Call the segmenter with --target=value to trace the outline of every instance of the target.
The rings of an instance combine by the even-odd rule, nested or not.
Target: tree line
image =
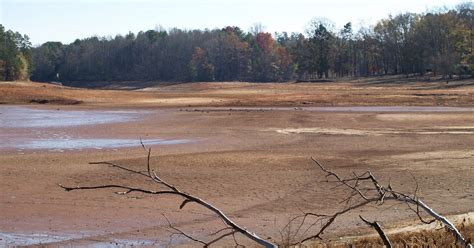
[[[9,30],[5,30],[4,26],[0,24],[0,80],[6,81],[17,80],[24,80],[28,79],[31,71],[30,65],[31,65],[32,52],[31,49],[31,44],[27,35],[23,35],[17,32]]]
[[[247,33],[238,27],[226,27],[221,29],[205,30],[159,29],[110,37],[93,37],[75,40],[72,44],[63,44],[59,42],[47,42],[33,49],[27,38],[11,31],[1,32],[14,41],[2,47],[2,65],[10,65],[3,67],[4,80],[19,79],[21,69],[5,69],[12,65],[32,63],[26,70],[34,81],[239,81],[266,82],[296,80],[312,80],[326,78],[403,74],[409,76],[429,73],[450,78],[454,75],[474,75],[473,38],[474,14],[473,3],[463,3],[452,9],[421,14],[407,13],[388,17],[379,21],[372,27],[363,27],[355,32],[350,22],[338,31],[329,20],[314,19],[305,33],[278,33],[272,34],[265,32],[258,25]],[[8,54],[9,60],[3,60],[4,49],[18,52]]]

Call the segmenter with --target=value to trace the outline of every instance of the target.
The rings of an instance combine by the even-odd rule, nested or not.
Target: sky
[[[84,38],[92,36],[111,36],[154,29],[160,26],[166,29],[177,27],[183,29],[207,29],[222,28],[226,26],[238,26],[247,32],[255,23],[261,23],[265,28],[265,32],[304,32],[310,21],[315,18],[325,18],[331,20],[338,29],[350,20],[355,28],[372,25],[378,20],[385,18],[390,14],[394,15],[407,12],[421,13],[439,7],[453,7],[460,3],[472,0],[340,0],[208,0],[61,0],[0,0],[0,23],[6,28],[28,35],[33,45],[38,45],[48,41],[60,41],[67,44],[78,38]]]

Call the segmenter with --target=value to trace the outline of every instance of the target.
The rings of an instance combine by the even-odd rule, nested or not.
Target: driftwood
[[[323,234],[334,222],[341,215],[374,203],[380,205],[387,201],[397,201],[406,204],[418,217],[424,223],[440,222],[454,235],[457,243],[467,248],[472,248],[470,241],[466,240],[453,224],[444,217],[436,212],[418,198],[416,194],[410,195],[395,191],[391,185],[383,186],[370,171],[360,174],[353,173],[353,177],[345,178],[326,168],[313,157],[313,162],[325,173],[328,182],[332,182],[344,187],[349,192],[349,196],[341,202],[346,202],[346,207],[339,211],[330,215],[310,212],[304,212],[300,215],[292,218],[280,232],[288,231],[293,225],[297,225],[293,236],[301,235],[298,240],[288,240],[283,246],[290,246],[299,245],[310,240],[321,239]],[[93,162],[89,164],[107,165],[120,170],[145,177],[162,187],[162,190],[155,191],[146,189],[114,184],[94,186],[81,186],[71,187],[58,185],[66,191],[83,190],[91,190],[112,188],[125,190],[117,194],[143,193],[153,195],[175,195],[184,199],[179,207],[181,209],[190,203],[194,203],[207,209],[215,214],[226,226],[212,234],[212,240],[206,241],[198,239],[173,226],[169,220],[164,216],[168,223],[173,235],[181,235],[206,247],[210,246],[227,237],[232,237],[237,247],[238,245],[235,234],[240,234],[253,241],[265,247],[277,247],[277,245],[265,239],[237,224],[219,209],[201,198],[182,191],[175,186],[162,179],[150,166],[151,149],[148,149],[141,143],[147,154],[146,172],[136,170],[110,162]],[[386,247],[392,247],[389,239],[377,221],[370,222],[360,216],[361,220],[375,229],[381,238]],[[434,218],[428,221],[421,217],[422,212]],[[312,230],[319,225],[318,229]]]

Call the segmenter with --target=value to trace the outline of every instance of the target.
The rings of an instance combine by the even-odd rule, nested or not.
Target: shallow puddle
[[[40,109],[16,106],[0,106],[0,150],[15,150],[21,154],[26,150],[46,150],[54,152],[61,152],[73,150],[92,149],[113,149],[140,146],[141,144],[138,138],[134,139],[114,138],[114,132],[110,133],[108,137],[102,138],[94,137],[95,131],[106,128],[105,124],[132,122],[144,119],[149,111],[130,111],[64,110]],[[146,146],[159,145],[174,145],[192,142],[190,140],[180,139],[173,139],[151,138],[142,141]],[[86,132],[81,135],[76,135],[76,129],[82,126],[91,126],[90,132]]]
[[[18,151],[27,150],[33,150],[42,149],[50,151],[63,152],[67,150],[98,149],[108,149],[132,147],[142,145],[138,139],[96,139],[74,138],[68,139],[49,139],[27,140],[22,140],[19,142],[3,142],[0,144],[0,148],[14,148]],[[156,145],[172,145],[189,143],[191,140],[179,139],[149,139],[143,140],[143,144],[147,146]]]
[[[95,240],[96,236],[93,234],[70,234],[62,233],[58,234],[44,233],[35,233],[29,234],[0,232],[0,247],[11,247],[43,245],[54,247],[92,247],[96,248],[115,247],[138,247],[142,246],[151,247],[161,247],[166,245],[167,243],[144,239],[116,239],[114,238],[102,240]]]
[[[6,233],[0,232],[0,247],[11,247],[26,246],[38,244],[45,244],[59,242],[66,240],[74,239],[80,237],[77,235],[64,235],[42,234],[36,233],[38,234],[26,234],[10,233]]]
[[[92,125],[125,122],[136,120],[145,112],[143,111],[112,111],[82,110],[51,110],[12,106],[0,106],[0,127],[9,128],[42,128],[63,127],[67,127],[85,125]]]

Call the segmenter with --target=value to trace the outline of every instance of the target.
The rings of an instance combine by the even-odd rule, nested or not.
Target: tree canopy
[[[4,26],[0,24],[0,70],[1,80],[24,80],[29,78],[30,71],[31,57],[31,44],[27,35],[23,35],[17,32],[9,30],[5,30]]]
[[[4,80],[26,79],[29,75],[35,81],[208,81],[243,81],[266,82],[296,80],[309,80],[326,78],[400,74],[407,75],[423,75],[427,73],[449,78],[455,75],[474,75],[473,35],[474,17],[473,3],[464,3],[453,9],[421,14],[407,13],[390,16],[379,21],[372,27],[364,27],[354,32],[351,22],[347,23],[342,29],[336,30],[329,20],[316,19],[311,22],[306,34],[296,33],[289,34],[285,32],[272,34],[263,31],[262,26],[257,26],[249,32],[245,32],[238,27],[225,27],[221,29],[207,30],[158,29],[106,38],[102,37],[92,37],[76,40],[70,44],[63,44],[59,42],[48,42],[32,49],[27,36],[11,31],[7,31],[1,26],[0,34],[5,41],[0,45],[0,68]]]

